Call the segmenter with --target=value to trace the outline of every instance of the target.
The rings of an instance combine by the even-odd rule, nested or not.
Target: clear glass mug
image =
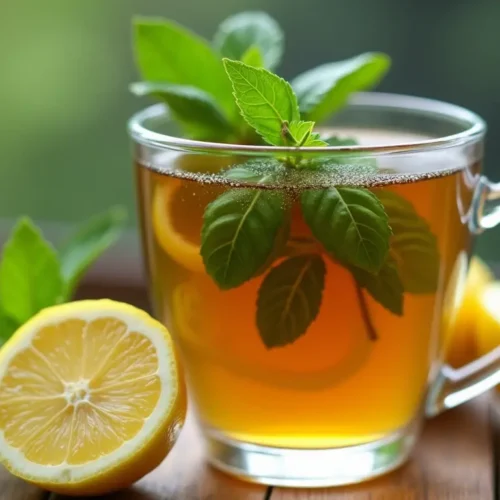
[[[498,349],[457,371],[444,363],[447,344],[452,340],[454,318],[462,296],[470,257],[472,236],[500,222],[497,206],[500,188],[481,175],[485,124],[477,115],[454,105],[420,98],[378,93],[357,94],[331,125],[362,140],[359,146],[296,149],[208,143],[182,139],[162,104],[153,106],[134,116],[128,124],[134,147],[143,246],[154,312],[166,324],[175,340],[185,370],[189,393],[207,445],[207,459],[217,468],[258,483],[303,487],[330,486],[359,482],[394,469],[408,458],[424,420],[473,397],[500,382],[500,353]],[[400,310],[377,299],[381,281],[363,286],[318,243],[300,211],[300,198],[304,192],[323,192],[333,187],[354,186],[371,190],[384,205],[392,228],[391,250],[404,294]],[[223,290],[208,273],[199,251],[205,212],[213,201],[231,191],[235,197],[265,198],[272,192],[287,200],[288,231],[277,230],[274,243],[281,242],[261,270],[239,285]],[[303,285],[320,278],[324,280],[321,303],[314,321],[300,338],[266,347],[259,320],[261,308],[279,307],[283,325],[297,320],[314,298]],[[252,178],[228,179],[227,170],[242,165],[258,169],[278,155],[313,160],[318,156],[335,166],[327,171],[307,169],[289,170],[274,184],[264,186]],[[266,281],[279,278],[287,305],[259,291]],[[246,207],[240,229],[250,232],[252,224],[267,224],[264,214],[252,219]],[[258,247],[237,248],[258,254]],[[287,260],[291,264],[275,272]]]

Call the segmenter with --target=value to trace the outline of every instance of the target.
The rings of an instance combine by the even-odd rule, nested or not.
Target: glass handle
[[[478,359],[458,369],[454,369],[448,365],[444,365],[441,369],[429,392],[426,407],[426,415],[430,417],[435,416],[443,411],[459,405],[473,398],[494,387],[500,383],[500,347],[497,348]]]
[[[469,219],[469,227],[472,233],[479,234],[486,230],[494,227],[500,223],[500,183],[491,183],[486,177],[481,176],[475,188],[471,207],[471,211]]]
[[[427,416],[431,417],[467,401],[494,387],[500,383],[500,346],[485,355],[459,369],[455,369],[448,365],[442,367],[430,389],[427,400],[426,409]],[[476,186],[468,219],[471,232],[475,234],[479,234],[488,229],[500,224],[500,183],[492,183],[485,177],[481,175]]]

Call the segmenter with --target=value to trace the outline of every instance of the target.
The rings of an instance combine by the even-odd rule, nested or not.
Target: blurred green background
[[[208,2],[196,0],[9,0],[2,0],[0,8],[0,152],[0,240],[16,216],[28,214],[47,227],[64,227],[117,203],[125,204],[131,212],[131,233],[116,251],[136,263],[135,204],[129,142],[126,132],[126,121],[135,111],[149,103],[129,95],[128,84],[137,78],[131,52],[130,26],[133,15],[162,15],[173,19],[210,38],[218,23],[228,15],[244,10],[266,10],[278,20],[287,34],[286,57],[280,71],[285,78],[320,63],[352,56],[364,50],[382,50],[393,57],[393,69],[379,89],[447,100],[467,107],[482,115],[490,126],[487,148],[486,172],[495,180],[500,180],[500,173],[496,165],[500,156],[500,62],[499,0],[376,0],[310,0],[303,2],[284,0],[215,0]],[[500,229],[480,238],[476,249],[483,257],[499,260]]]

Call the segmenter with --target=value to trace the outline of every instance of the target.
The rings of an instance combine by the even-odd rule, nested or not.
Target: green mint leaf
[[[305,333],[319,313],[325,281],[326,268],[323,260],[320,255],[314,254],[293,257],[283,261],[271,270],[262,283],[258,294],[256,319],[259,332],[264,344],[269,348],[283,346],[292,343]]]
[[[282,31],[276,21],[267,14],[263,12],[243,12],[230,17],[222,22],[214,38],[214,45],[223,57],[235,60],[242,60],[245,53],[253,46],[257,47],[262,55],[264,66],[271,69],[275,68],[281,60],[284,50],[284,36]]]
[[[356,280],[361,287],[367,290],[370,295],[380,304],[394,314],[401,316],[403,314],[404,288],[400,278],[396,262],[390,255],[380,270],[378,274],[373,274],[363,270],[354,268],[351,271]]]
[[[289,132],[293,138],[295,144],[299,145],[303,145],[306,143],[310,136],[314,127],[314,122],[308,121],[293,121],[289,123],[288,128]]]
[[[260,270],[273,250],[277,234],[285,219],[285,205],[284,195],[278,191],[259,189],[236,189],[225,192],[208,205],[205,211],[201,236],[201,254],[207,273],[211,276],[221,289],[229,289],[240,285],[255,276]]]
[[[232,131],[232,127],[225,115],[223,110],[212,96],[206,92],[192,86],[151,82],[137,82],[130,86],[131,91],[137,96],[155,96],[166,103],[178,121],[190,136],[199,139],[221,140],[226,138]]]
[[[382,204],[374,194],[367,189],[355,188],[338,188],[333,187],[323,190],[308,190],[303,192],[301,196],[301,203],[303,215],[313,234],[334,257],[345,265],[358,267],[372,273],[379,272],[387,258],[391,233],[387,215]]]
[[[234,91],[234,97],[244,119],[264,140],[273,145],[289,145],[288,132],[288,126],[290,122],[299,121],[300,117],[297,101],[290,84],[278,76],[264,69],[252,67],[238,61],[224,59],[224,64]]]
[[[387,55],[380,53],[365,53],[347,60],[333,63],[325,64],[301,74],[291,82],[298,99],[302,116],[306,119],[318,122],[323,120],[341,108],[351,93],[372,88],[383,78],[390,66],[390,59]]]
[[[309,147],[341,146],[349,146],[357,144],[356,140],[348,138],[342,139],[335,136],[324,138],[318,133],[311,133],[307,140],[303,145]],[[327,163],[331,163],[332,156],[330,154],[328,157]],[[304,123],[315,123],[313,122],[301,122]],[[340,162],[334,162],[338,165]],[[342,158],[346,158],[345,154]]]
[[[234,181],[238,183],[258,183],[263,177],[262,173],[253,170],[244,166],[240,166],[231,169],[224,173],[224,177],[230,180]]]
[[[396,261],[405,291],[414,294],[423,294],[435,292],[438,286],[440,262],[439,252],[436,237],[431,231],[428,224],[416,211],[411,203],[393,191],[383,190],[375,190],[376,194],[382,203],[389,218],[389,223],[392,229],[393,235],[391,239],[391,251]]]
[[[117,241],[124,228],[126,220],[126,212],[122,209],[118,207],[93,217],[80,228],[77,231],[60,249],[61,272],[64,279],[64,300],[70,299],[79,281],[88,269],[98,258],[101,254]]]
[[[283,167],[282,163],[277,160],[271,159],[259,159],[248,160],[245,164],[239,165],[228,170],[224,173],[224,177],[233,181],[239,185],[243,185],[247,184],[252,185],[263,183],[271,176],[276,177],[279,169]],[[274,242],[273,248],[265,262],[255,274],[255,276],[259,276],[267,270],[277,258],[285,254],[286,247],[290,232],[290,221],[286,220],[279,229]]]
[[[290,220],[288,219],[283,222],[283,223],[279,229],[274,241],[272,250],[268,257],[264,263],[255,274],[255,276],[260,276],[266,272],[278,258],[285,256],[287,253],[287,243],[289,239],[290,235]]]
[[[20,325],[42,309],[61,302],[63,291],[63,283],[57,254],[53,247],[44,239],[40,231],[29,218],[23,218],[17,223],[4,247],[2,259],[0,263],[0,300],[4,314]]]
[[[254,184],[263,183],[270,175],[274,175],[282,166],[280,161],[272,159],[253,159],[255,160],[250,160],[243,164],[231,168],[224,172],[224,177],[238,183],[249,183]]]
[[[136,61],[144,81],[169,83],[195,87],[211,95],[219,104],[231,120],[236,116],[236,110],[231,93],[231,86],[227,79],[220,57],[204,39],[171,21],[157,18],[138,18],[134,25],[135,30],[134,35]]]
[[[318,133],[311,133],[307,140],[304,144],[304,146],[309,147],[322,147],[330,145],[326,142],[327,141],[322,140],[320,134]]]
[[[20,326],[20,323],[11,319],[7,314],[0,310],[0,346],[4,344],[15,332]]]
[[[263,57],[258,47],[254,45],[248,48],[246,52],[242,55],[241,60],[244,64],[255,67],[259,68],[260,67],[264,67],[264,62]]]

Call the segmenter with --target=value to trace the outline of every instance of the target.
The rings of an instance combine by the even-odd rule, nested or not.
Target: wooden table
[[[411,460],[399,470],[373,481],[352,487],[329,489],[304,490],[267,487],[245,483],[230,477],[213,469],[204,462],[202,447],[194,421],[190,417],[174,449],[161,466],[128,490],[105,497],[111,500],[341,500],[491,500],[500,498],[500,412],[496,410],[494,393],[479,398],[473,402],[446,413],[429,422],[425,427],[421,439]],[[4,470],[0,469],[0,500],[62,500],[66,498],[45,492],[11,476]],[[85,296],[95,297],[106,296],[144,305],[143,291],[129,292],[93,288],[84,292]]]

